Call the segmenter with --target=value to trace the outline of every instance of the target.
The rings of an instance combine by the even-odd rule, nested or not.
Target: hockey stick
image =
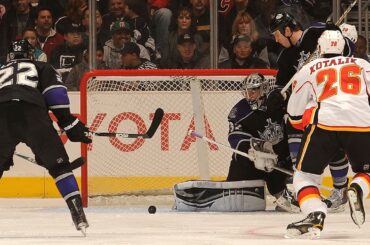
[[[231,147],[219,142],[217,142],[206,137],[192,130],[189,130],[189,135],[199,138],[207,142],[215,144],[222,147],[239,155],[246,157],[252,161],[254,160],[253,157],[246,153],[232,148]],[[290,176],[293,176],[293,171],[283,168],[276,166],[274,167],[272,167],[276,170],[286,174]],[[318,187],[324,190],[331,191],[332,191],[332,189],[328,187],[321,185]]]
[[[163,109],[159,108],[155,110],[154,116],[152,122],[149,128],[146,133],[142,134],[126,133],[106,132],[89,132],[89,135],[101,136],[112,137],[132,138],[152,138],[159,126],[162,120],[164,113]]]
[[[354,0],[348,7],[340,17],[335,24],[336,25],[338,26],[344,19],[355,5],[356,5],[357,1],[358,0]],[[285,92],[286,92],[293,82],[293,79],[290,79],[289,81],[283,88],[280,92],[284,97]],[[306,61],[305,60],[304,65],[308,64],[312,59],[317,50],[317,47],[316,50],[310,54]]]
[[[206,137],[192,130],[190,130],[189,133],[189,135],[194,136],[203,140],[207,142],[212,143],[219,146],[224,148],[237,154],[242,156],[246,157],[252,161],[254,161],[254,158],[248,154],[244,152],[234,149],[229,146],[219,142],[217,142]],[[272,167],[276,170],[277,170],[290,176],[293,176],[293,171],[288,170],[277,166]]]
[[[71,168],[72,170],[76,169],[80,167],[85,163],[85,159],[83,157],[79,157],[70,163]],[[31,157],[25,155],[18,152],[14,152],[14,156],[15,155],[28,161],[35,164],[39,165],[35,159]]]

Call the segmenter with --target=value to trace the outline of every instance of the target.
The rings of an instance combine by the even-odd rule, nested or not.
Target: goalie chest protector
[[[173,187],[175,200],[175,209],[179,211],[210,211],[233,212],[256,211],[264,211],[266,208],[265,192],[264,187],[265,183],[264,180],[232,181],[234,182],[214,181],[199,180],[201,181],[188,181],[177,184]]]

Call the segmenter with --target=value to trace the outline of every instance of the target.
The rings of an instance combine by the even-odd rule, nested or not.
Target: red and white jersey
[[[293,78],[293,91],[288,103],[288,108],[289,120],[295,128],[302,129],[309,124],[315,124],[319,127],[327,130],[342,131],[360,131],[358,132],[370,131],[370,64],[366,60],[350,57],[339,56],[331,58],[320,58],[313,61],[304,66]]]

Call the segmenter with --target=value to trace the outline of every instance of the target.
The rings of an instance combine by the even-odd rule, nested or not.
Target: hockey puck
[[[156,207],[154,206],[149,206],[148,211],[150,214],[155,214],[156,212]]]

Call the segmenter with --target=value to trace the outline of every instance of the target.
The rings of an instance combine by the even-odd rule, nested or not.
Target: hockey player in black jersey
[[[52,66],[46,63],[31,60],[32,47],[27,40],[21,40],[12,43],[9,52],[9,62],[0,68],[0,169],[5,170],[9,167],[15,147],[21,142],[25,143],[40,160],[49,173],[55,180],[57,188],[69,207],[76,229],[81,231],[85,236],[88,225],[83,209],[81,197],[75,177],[71,169],[69,159],[63,144],[49,117],[48,111],[51,110],[58,120],[58,124],[66,133],[70,140],[76,142],[91,143],[91,139],[86,136],[88,130],[85,125],[70,113],[68,96],[66,88],[63,84],[59,75]]]
[[[317,23],[303,31],[300,25],[293,16],[287,13],[283,12],[274,15],[270,23],[270,31],[274,36],[276,41],[280,43],[285,48],[279,56],[278,63],[278,71],[276,84],[282,87],[286,85],[292,77],[304,64],[310,58],[311,60],[317,58],[317,54],[313,53],[317,50],[318,39],[325,30],[332,29],[340,30],[333,23]],[[334,185],[334,189],[331,196],[325,201],[332,212],[339,211],[343,211],[346,200],[344,193],[348,183],[347,175],[349,166],[348,161],[345,157],[343,152],[339,152],[329,165],[331,173],[333,177]],[[293,128],[288,122],[287,127],[288,140],[290,151],[293,162],[295,162],[299,149],[302,136],[302,132]],[[272,110],[284,104],[281,100],[283,100],[278,89],[271,94],[268,108]],[[353,54],[355,45],[349,38],[345,38],[344,56],[352,56]]]
[[[250,152],[252,142],[263,142],[264,148],[270,145],[273,151],[277,156],[277,164],[281,167],[288,169],[292,167],[289,155],[289,151],[283,118],[284,114],[283,110],[271,112],[266,109],[266,99],[269,85],[262,74],[256,73],[248,76],[243,83],[243,93],[245,97],[238,102],[231,110],[228,117],[229,125],[229,131],[228,140],[232,148],[245,152]],[[254,180],[262,179],[265,180],[269,193],[277,198],[276,205],[289,212],[298,212],[299,210],[291,192],[287,190],[286,185],[287,175],[276,170],[266,168],[265,166],[260,167],[256,161],[254,162],[243,156],[237,154],[233,154],[228,173],[227,181]]]

